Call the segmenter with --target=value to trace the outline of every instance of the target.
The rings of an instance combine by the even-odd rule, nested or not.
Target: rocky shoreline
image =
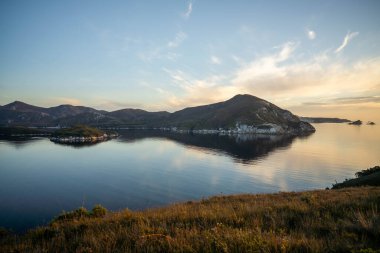
[[[235,128],[229,129],[220,128],[218,129],[183,129],[175,127],[168,127],[150,128],[132,129],[134,130],[147,130],[151,129],[154,130],[169,131],[179,133],[207,134],[233,135],[240,134],[253,134],[276,135],[300,135],[312,133],[316,131],[314,127],[310,124],[306,122],[300,122],[297,127],[283,126],[271,123],[256,125],[236,124]],[[126,129],[131,129],[133,128],[123,128]],[[112,129],[117,129],[116,127]]]

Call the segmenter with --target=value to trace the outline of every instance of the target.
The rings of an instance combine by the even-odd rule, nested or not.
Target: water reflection
[[[121,142],[133,143],[148,138],[154,138],[171,140],[186,146],[186,147],[212,153],[218,155],[227,155],[233,158],[235,162],[242,163],[251,163],[255,160],[266,156],[271,152],[278,148],[285,149],[289,148],[293,141],[297,138],[308,138],[308,136],[297,137],[288,135],[252,135],[248,134],[234,135],[190,134],[184,134],[169,132],[148,130],[142,131],[126,130],[128,131],[120,131],[121,136],[117,140]]]

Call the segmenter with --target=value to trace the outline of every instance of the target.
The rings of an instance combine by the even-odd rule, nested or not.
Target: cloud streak
[[[193,9],[192,4],[192,3],[191,1],[188,5],[187,11],[183,14],[183,16],[185,19],[189,19]]]
[[[337,98],[332,101],[332,103],[345,104],[349,104],[368,103],[380,103],[380,96],[361,96],[357,97],[347,97]]]
[[[335,50],[335,53],[338,53],[342,51],[348,44],[351,40],[359,34],[359,32],[355,32],[351,33],[348,33],[343,40],[342,44]]]

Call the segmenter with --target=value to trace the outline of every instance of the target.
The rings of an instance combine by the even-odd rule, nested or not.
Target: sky
[[[175,111],[186,107],[224,101],[238,94],[251,94],[267,100],[298,115],[336,117],[367,120],[380,120],[380,1],[375,0],[349,1],[334,0],[244,1],[211,0],[115,1],[41,1],[1,0],[0,5],[0,105],[17,100],[36,105],[46,107],[62,104],[83,105],[110,111],[123,108],[138,108],[153,111]]]

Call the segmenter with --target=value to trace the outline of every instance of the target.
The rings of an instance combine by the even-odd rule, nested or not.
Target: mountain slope
[[[150,126],[154,127],[155,126],[159,125],[163,120],[167,119],[170,115],[170,113],[165,111],[157,112],[150,112],[139,109],[122,109],[120,110],[114,111],[107,114],[109,116],[113,118],[116,118],[120,120],[125,124],[129,125]]]
[[[305,131],[314,131],[315,129],[309,124],[301,121],[299,118],[288,111],[282,109],[267,101],[251,95],[245,95],[237,95],[226,101],[208,105],[189,108],[184,109],[176,112],[171,115],[168,122],[166,123],[179,128],[192,129],[231,129],[235,128],[239,125],[244,126],[260,126],[264,128],[265,125],[275,125],[281,127],[285,132],[302,130],[303,127]]]

